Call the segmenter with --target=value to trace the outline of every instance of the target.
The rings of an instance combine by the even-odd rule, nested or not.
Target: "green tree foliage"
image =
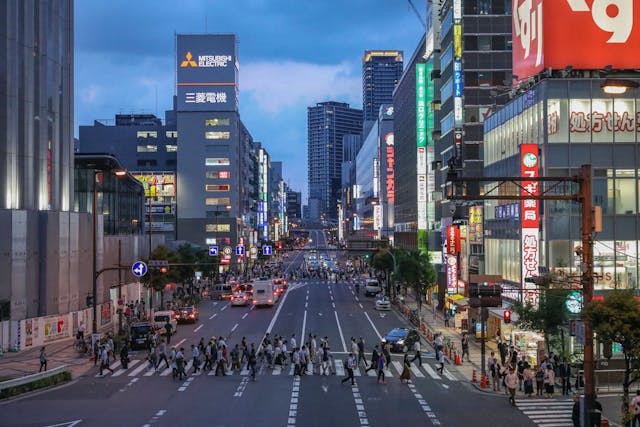
[[[199,250],[189,244],[184,244],[179,246],[176,252],[178,263],[190,264],[194,264],[199,260],[197,255]],[[180,283],[190,283],[194,276],[197,268],[195,265],[185,265],[183,266],[176,266],[175,268],[179,284]]]
[[[418,311],[421,311],[422,303],[430,288],[436,285],[437,273],[431,262],[430,254],[425,254],[414,251],[408,251],[398,250],[396,256],[397,264],[396,277],[405,288],[410,287],[414,289],[418,305]]]
[[[623,384],[623,419],[628,420],[629,387],[640,378],[639,364],[640,348],[640,307],[631,290],[613,290],[606,297],[604,301],[594,301],[584,307],[583,312],[583,317],[589,324],[597,336],[598,340],[610,346],[613,342],[621,344],[625,365],[625,370]]]
[[[556,337],[563,332],[560,327],[568,322],[568,313],[565,306],[565,302],[568,294],[572,291],[565,286],[560,288],[553,287],[552,283],[555,278],[550,275],[544,277],[538,282],[539,290],[539,302],[537,308],[529,304],[516,303],[513,310],[518,314],[519,318],[518,324],[522,328],[540,332],[544,334],[547,351],[549,351],[549,343],[551,338]]]
[[[169,267],[167,273],[163,274],[150,267],[148,273],[142,278],[142,282],[145,286],[150,287],[161,293],[161,302],[163,301],[164,295],[164,289],[167,283],[177,282],[179,278],[179,273],[175,268]],[[151,256],[150,260],[167,261],[169,264],[178,262],[178,258],[177,253],[164,245],[160,245],[153,250]]]

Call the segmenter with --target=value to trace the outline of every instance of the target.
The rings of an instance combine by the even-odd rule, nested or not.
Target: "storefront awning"
[[[463,306],[468,305],[468,298],[464,297],[464,295],[459,294],[455,294],[447,297],[447,299],[450,304],[454,304],[458,306]]]

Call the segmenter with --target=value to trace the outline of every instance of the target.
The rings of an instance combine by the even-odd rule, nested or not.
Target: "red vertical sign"
[[[447,253],[451,255],[457,255],[460,250],[460,232],[459,227],[455,226],[447,226]]]
[[[538,302],[538,294],[536,286],[528,283],[525,279],[537,276],[539,263],[539,213],[538,200],[533,198],[529,199],[526,197],[537,196],[539,193],[539,183],[535,181],[522,181],[522,187],[521,194],[523,198],[521,206],[521,253],[522,275],[523,303],[537,306]],[[539,168],[538,145],[534,144],[523,144],[521,147],[521,176],[524,178],[537,178],[539,175]]]

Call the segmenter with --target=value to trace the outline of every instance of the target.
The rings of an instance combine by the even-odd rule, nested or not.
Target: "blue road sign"
[[[218,254],[218,246],[209,246],[209,255],[212,256],[217,256]]]
[[[267,256],[268,255],[272,255],[272,247],[270,245],[266,245],[262,247],[263,255]]]
[[[245,249],[243,245],[237,245],[236,248],[236,255],[240,256],[245,254]]]
[[[144,262],[140,261],[136,262],[132,265],[132,272],[135,276],[140,277],[144,276],[147,272],[147,266]]]

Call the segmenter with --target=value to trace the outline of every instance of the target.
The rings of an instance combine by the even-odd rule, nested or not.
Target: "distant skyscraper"
[[[377,120],[381,104],[391,104],[393,99],[393,91],[403,72],[403,51],[391,50],[393,51],[370,50],[366,50],[362,59],[362,99],[364,118],[365,122]]]
[[[313,107],[308,107],[308,169],[309,203],[310,208],[315,205],[310,200],[317,199],[319,204],[317,210],[311,209],[311,219],[319,219],[323,214],[326,219],[337,219],[337,202],[341,196],[341,167],[343,156],[343,136],[350,134],[360,134],[362,127],[362,110],[351,108],[347,103],[329,102],[322,102]]]

